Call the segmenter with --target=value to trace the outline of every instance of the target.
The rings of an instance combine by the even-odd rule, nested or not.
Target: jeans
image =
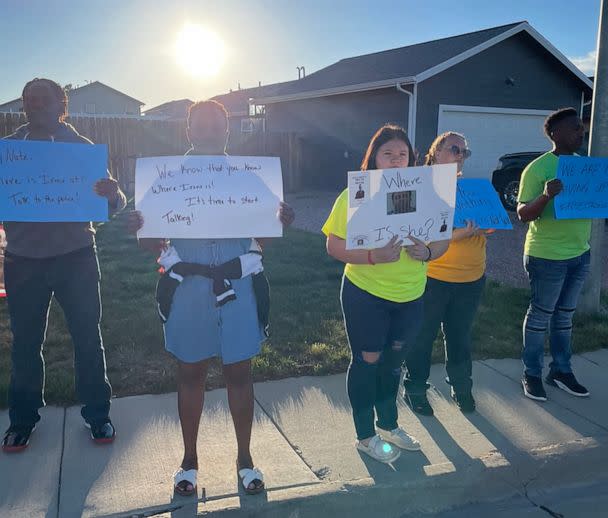
[[[522,357],[525,375],[541,377],[544,360],[544,343],[547,330],[549,327],[549,337],[552,360],[550,367],[552,373],[571,373],[571,344],[572,322],[578,299],[590,267],[590,252],[588,251],[580,256],[566,260],[551,260],[524,255],[524,267],[529,277],[531,289],[531,300],[523,324],[523,348]]]
[[[485,277],[481,277],[478,281],[461,283],[447,282],[429,278],[424,296],[424,318],[422,328],[414,346],[408,353],[405,361],[407,370],[404,382],[407,393],[421,395],[426,391],[430,370],[433,344],[441,327],[444,338],[446,370],[455,393],[467,393],[471,391],[472,384],[471,333],[472,327],[485,285]]]
[[[100,331],[101,307],[99,284],[100,276],[95,247],[87,247],[64,255],[39,259],[5,254],[5,279],[11,329],[13,335],[11,377],[9,388],[9,417],[12,425],[27,426],[35,424],[40,418],[38,409],[44,405],[44,362],[42,351],[46,333],[49,308],[53,295],[62,308],[74,344],[75,374],[75,384],[78,397],[84,405],[80,413],[88,423],[102,420],[108,417],[111,394],[111,387],[107,378],[105,358]]]
[[[341,300],[347,334],[352,353],[352,357],[347,376],[347,390],[352,409],[357,438],[361,440],[375,436],[374,410],[377,418],[376,426],[386,430],[392,430],[398,427],[397,396],[401,372],[401,367],[407,348],[413,341],[418,332],[423,313],[422,297],[411,302],[397,303],[377,297],[359,288],[344,276],[341,294]],[[377,362],[368,362],[363,359],[363,352],[376,352],[380,355]]]

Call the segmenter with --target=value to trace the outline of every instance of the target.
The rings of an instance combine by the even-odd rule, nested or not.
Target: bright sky
[[[19,97],[24,83],[36,76],[49,77],[63,84],[84,85],[86,80],[98,80],[142,101],[149,108],[170,100],[185,98],[200,100],[237,88],[238,82],[243,88],[298,78],[296,66],[304,66],[309,74],[340,59],[526,20],[588,74],[593,74],[600,0],[462,0],[458,2],[441,0],[193,0],[0,0],[1,23],[0,36],[0,103]]]

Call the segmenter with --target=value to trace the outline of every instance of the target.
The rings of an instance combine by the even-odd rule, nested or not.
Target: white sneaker
[[[387,463],[391,463],[397,460],[400,456],[401,452],[390,444],[384,441],[377,435],[373,436],[370,440],[367,446],[360,441],[356,441],[356,448],[365,453],[379,462]]]
[[[378,435],[385,441],[391,443],[402,449],[410,451],[420,451],[421,446],[417,439],[406,432],[402,428],[398,427],[390,431],[378,428]]]

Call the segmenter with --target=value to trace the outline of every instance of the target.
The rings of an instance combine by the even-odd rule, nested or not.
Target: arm
[[[545,187],[542,194],[535,199],[526,203],[517,203],[517,215],[521,221],[525,222],[532,221],[539,218],[545,209],[547,203],[558,195],[562,191],[563,187],[561,180],[556,178],[545,183]]]
[[[333,234],[329,234],[326,242],[326,246],[328,254],[341,262],[353,264],[370,264],[394,262],[398,260],[401,252],[402,241],[398,240],[396,235],[384,247],[368,250],[361,249],[353,250],[346,250],[346,241],[343,239]]]
[[[285,229],[292,224],[295,219],[295,211],[291,206],[284,202],[280,202],[279,209],[277,212],[277,216]],[[266,246],[271,242],[273,238],[254,238],[258,243],[262,249]]]
[[[139,246],[143,249],[158,255],[161,251],[167,247],[168,241],[163,238],[142,238],[137,240]],[[126,225],[127,233],[134,235],[143,227],[144,220],[140,211],[134,210],[126,212]]]
[[[473,221],[467,221],[466,227],[462,228],[457,228],[453,229],[451,241],[460,241],[474,236],[483,234],[485,232],[478,227]]]
[[[412,259],[427,262],[441,257],[447,250],[449,246],[450,240],[443,240],[427,243],[409,234],[408,239],[415,243],[412,245],[406,245],[405,247],[408,254]]]
[[[107,173],[108,177],[101,179],[94,184],[94,191],[100,196],[105,197],[108,201],[109,212],[111,216],[125,208],[127,200],[125,195],[120,188],[117,181],[113,179],[108,171]]]
[[[448,248],[451,240],[440,240],[442,241],[437,241],[429,243],[428,246],[431,251],[431,258],[428,260],[433,260],[437,259],[443,255],[444,255]]]
[[[523,222],[529,222],[540,218],[549,201],[559,194],[563,188],[562,182],[558,179],[554,179],[545,183],[543,193],[532,201],[525,203],[518,203],[517,212],[519,219]]]

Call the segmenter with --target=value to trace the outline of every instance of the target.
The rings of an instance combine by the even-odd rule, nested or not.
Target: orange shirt
[[[431,278],[447,282],[463,283],[476,281],[482,277],[485,271],[486,259],[486,237],[482,235],[474,236],[457,241],[451,241],[448,249],[444,255],[428,264],[427,276]]]

